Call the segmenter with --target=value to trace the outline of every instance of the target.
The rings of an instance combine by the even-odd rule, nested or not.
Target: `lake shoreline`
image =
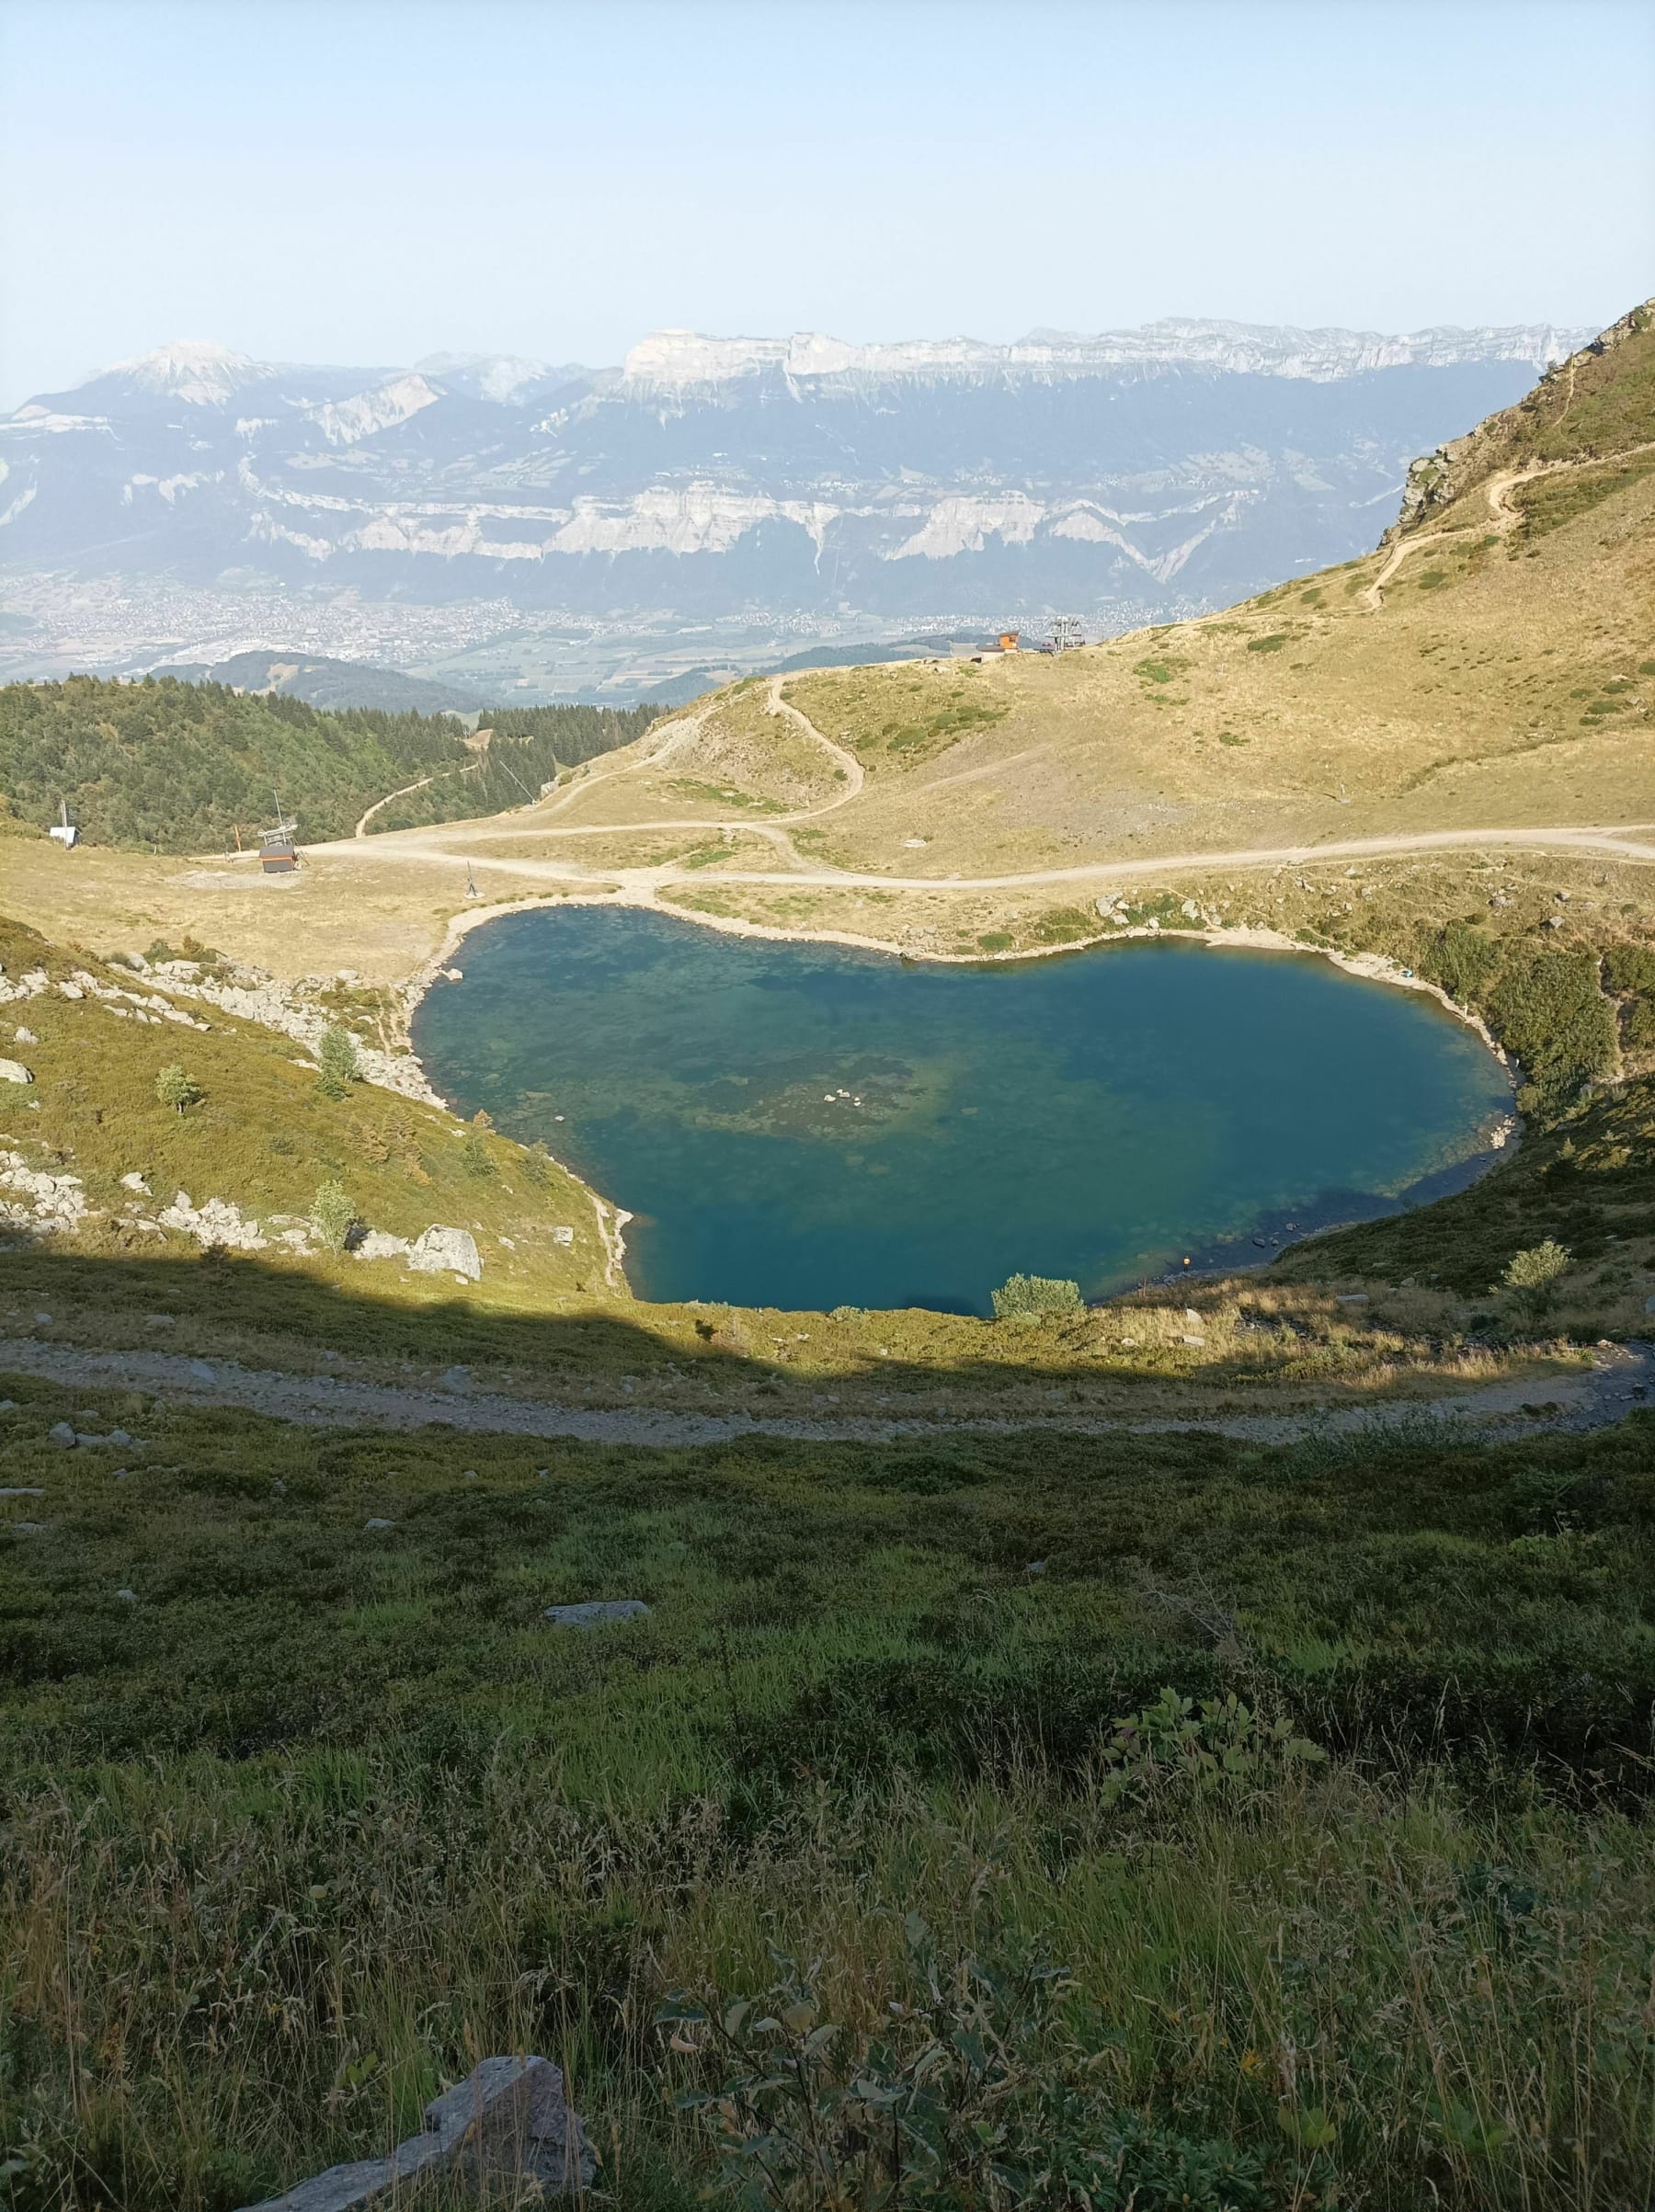
[[[1353,1221],[1377,1218],[1409,1205],[1408,1191],[1453,1174],[1455,1189],[1466,1187],[1498,1163],[1523,1130],[1512,1095],[1516,1078],[1511,1061],[1478,1015],[1456,1003],[1438,986],[1408,971],[1387,955],[1308,944],[1279,931],[1256,927],[1146,926],[1109,929],[1067,944],[1001,952],[916,952],[862,933],[828,929],[802,929],[679,907],[627,886],[625,890],[536,895],[477,906],[451,917],[441,945],[420,967],[405,989],[410,1053],[423,1071],[426,1065],[412,1046],[412,1023],[418,1008],[437,982],[464,980],[453,958],[472,933],[517,915],[609,907],[701,924],[725,936],[778,944],[836,946],[876,954],[908,966],[997,968],[1123,943],[1160,940],[1208,949],[1317,954],[1355,978],[1423,993],[1477,1036],[1503,1074],[1509,1107],[1490,1130],[1486,1120],[1470,1150],[1398,1190],[1373,1192],[1373,1206],[1312,1222],[1295,1235],[1280,1235],[1280,1215],[1260,1219],[1235,1237],[1248,1237],[1261,1250],[1222,1259],[1210,1246],[1197,1272],[1249,1273],[1265,1268],[1282,1251]],[[624,1229],[633,1217],[561,1160],[560,1164],[590,1195],[613,1271],[623,1271],[626,1254]],[[1253,1230],[1273,1230],[1267,1249]]]
[[[652,895],[622,890],[614,893],[533,895],[459,912],[450,918],[441,944],[408,978],[402,994],[408,1021],[434,983],[441,979],[466,937],[484,926],[520,914],[578,907],[610,907],[658,914],[738,937],[803,944],[833,944],[880,952],[915,964],[977,966],[1019,964],[1127,942],[1158,939],[1222,948],[1292,952],[1323,958],[1351,975],[1431,996],[1450,1014],[1474,1031],[1502,1066],[1511,1069],[1510,1057],[1478,1013],[1387,954],[1368,952],[1348,953],[1335,947],[1307,943],[1284,932],[1250,925],[1226,928],[1133,925],[1054,945],[1007,952],[915,952],[872,936],[844,930],[788,929],[663,902]]]

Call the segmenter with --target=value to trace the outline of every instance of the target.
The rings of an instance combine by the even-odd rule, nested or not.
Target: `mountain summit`
[[[143,354],[115,363],[90,382],[120,378],[143,391],[166,394],[193,406],[222,406],[244,386],[275,372],[246,356],[210,341],[174,341]]]

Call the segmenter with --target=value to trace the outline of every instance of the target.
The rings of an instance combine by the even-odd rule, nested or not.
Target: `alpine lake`
[[[1490,1147],[1512,1109],[1509,1076],[1478,1035],[1426,994],[1351,977],[1318,956],[1139,941],[1017,963],[935,964],[836,945],[747,938],[642,911],[573,907],[504,918],[466,939],[462,982],[436,984],[417,1012],[414,1043],[436,1088],[467,1117],[483,1108],[504,1133],[548,1150],[633,1218],[627,1228],[627,1276],[642,1297],[795,1310],[916,1306],[987,1314],[992,1289],[1015,1271],[1075,1279],[1089,1298],[1185,1269],[1248,1265],[1321,1225],[1374,1216],[1461,1186],[1498,1156]]]

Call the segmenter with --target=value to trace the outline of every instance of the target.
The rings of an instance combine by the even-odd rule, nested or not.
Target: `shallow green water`
[[[932,966],[845,948],[734,939],[691,924],[631,911],[576,909],[508,918],[467,940],[462,984],[439,986],[418,1010],[415,1041],[435,1085],[466,1114],[485,1107],[504,1131],[548,1148],[635,1218],[628,1231],[628,1274],[641,1295],[797,1308],[920,1305],[987,1312],[990,1290],[1015,1271],[1073,1277],[1091,1295],[1193,1260],[1258,1259],[1278,1239],[1321,1222],[1387,1211],[1421,1179],[1465,1180],[1511,1100],[1504,1071],[1472,1032],[1423,996],[1347,977],[1318,958],[1136,942],[1013,965]]]

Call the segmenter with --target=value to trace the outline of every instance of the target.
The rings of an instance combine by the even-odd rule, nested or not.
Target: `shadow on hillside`
[[[671,1370],[762,1415],[767,1392],[781,1414],[839,1381],[901,1392],[994,1391],[1134,1379],[1117,1367],[1102,1372],[1074,1338],[1088,1317],[1076,1313],[1026,1328],[900,1310],[859,1312],[852,1319],[724,1307],[616,1306],[562,1314],[503,1312],[461,1294],[412,1306],[223,1251],[194,1257],[88,1257],[42,1244],[8,1252],[0,1339],[33,1335],[43,1342],[233,1358],[249,1366],[277,1368],[325,1351],[408,1366],[408,1386],[425,1393],[447,1368],[475,1365],[535,1382],[554,1395],[562,1377],[573,1386]],[[699,1390],[682,1410],[717,1410]],[[925,1324],[923,1345],[912,1340],[916,1319]],[[941,1331],[969,1332],[951,1347]],[[984,1352],[973,1357],[970,1340],[979,1336]]]

